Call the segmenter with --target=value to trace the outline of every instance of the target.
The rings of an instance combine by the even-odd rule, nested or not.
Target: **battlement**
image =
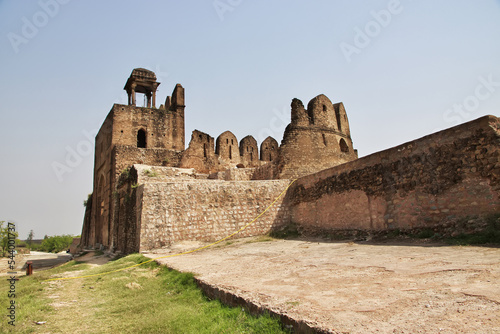
[[[333,104],[325,95],[321,94],[311,100],[306,111],[301,100],[293,99],[291,106],[291,123],[287,126],[281,146],[273,137],[266,138],[261,144],[259,149],[257,142],[253,136],[246,136],[240,142],[231,131],[226,131],[218,136],[215,142],[215,151],[213,137],[197,130],[194,131],[188,149],[184,152],[180,166],[186,168],[194,168],[203,173],[216,173],[231,168],[257,168],[265,166],[257,175],[250,178],[265,179],[296,177],[305,175],[349,161],[357,159],[357,152],[353,147],[348,120],[343,103]]]

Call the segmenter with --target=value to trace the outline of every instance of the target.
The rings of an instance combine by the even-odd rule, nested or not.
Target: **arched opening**
[[[244,165],[240,163],[241,164],[237,164],[236,167],[239,168],[245,168],[245,166]]]
[[[146,134],[145,130],[141,129],[140,129],[137,134],[137,147],[140,148],[146,148]]]
[[[203,149],[204,147],[204,158],[207,158],[207,144],[204,144]]]
[[[340,131],[342,131],[341,122],[340,115],[340,111],[338,110],[335,111],[337,123],[338,129]]]
[[[341,139],[339,143],[339,145],[342,153],[343,152],[347,152],[345,153],[349,152],[349,148],[345,140],[343,139]]]
[[[229,146],[229,159],[232,159],[232,148],[233,147]]]
[[[326,112],[327,110],[327,109],[326,105],[323,105],[323,111]]]
[[[327,146],[327,142],[325,134],[322,134],[322,135],[324,146]]]

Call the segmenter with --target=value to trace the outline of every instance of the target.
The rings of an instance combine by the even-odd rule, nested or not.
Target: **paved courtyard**
[[[329,330],[333,333],[500,333],[500,249],[488,247],[468,247],[421,244],[362,244],[343,242],[327,242],[323,240],[268,240],[261,238],[247,238],[223,243],[195,253],[159,260],[168,266],[184,272],[192,272],[203,281],[294,319],[305,321],[311,326]],[[202,244],[192,242],[183,243],[145,255],[155,257],[195,248]]]

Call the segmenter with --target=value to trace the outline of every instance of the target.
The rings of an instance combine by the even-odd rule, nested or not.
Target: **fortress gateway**
[[[95,141],[94,186],[88,201],[83,225],[81,247],[99,247],[127,253],[162,247],[181,240],[196,240],[213,241],[233,233],[257,216],[274,201],[293,179],[298,179],[268,212],[238,236],[259,235],[292,227],[302,233],[317,234],[338,231],[372,231],[395,228],[408,229],[427,227],[442,228],[467,215],[500,212],[499,185],[500,172],[499,151],[499,119],[489,116],[359,159],[352,143],[347,115],[342,103],[333,104],[324,94],[313,98],[305,108],[300,100],[294,99],[291,104],[291,122],[286,128],[281,145],[272,137],[266,138],[259,146],[251,135],[239,140],[228,130],[216,138],[197,130],[193,131],[189,145],[186,150],[184,121],[185,103],[184,88],[178,83],[163,105],[156,109],[156,91],[159,84],[153,72],[139,68],[133,70],[124,88],[128,94],[128,105],[114,105],[100,128]],[[144,93],[147,99],[147,107],[136,107],[136,93]]]

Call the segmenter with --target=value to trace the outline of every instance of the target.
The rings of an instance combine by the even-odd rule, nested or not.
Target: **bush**
[[[44,239],[41,245],[40,250],[46,252],[52,252],[57,253],[64,250],[68,249],[71,244],[73,240],[74,236],[70,235],[62,235],[60,236],[54,236],[48,237]]]
[[[83,203],[84,207],[88,207],[87,206],[90,202],[92,197],[92,193],[90,193],[89,195],[88,193],[87,199],[83,201]]]
[[[32,243],[30,247],[30,250],[33,251],[42,251],[41,247],[43,246],[40,244],[38,244]]]

